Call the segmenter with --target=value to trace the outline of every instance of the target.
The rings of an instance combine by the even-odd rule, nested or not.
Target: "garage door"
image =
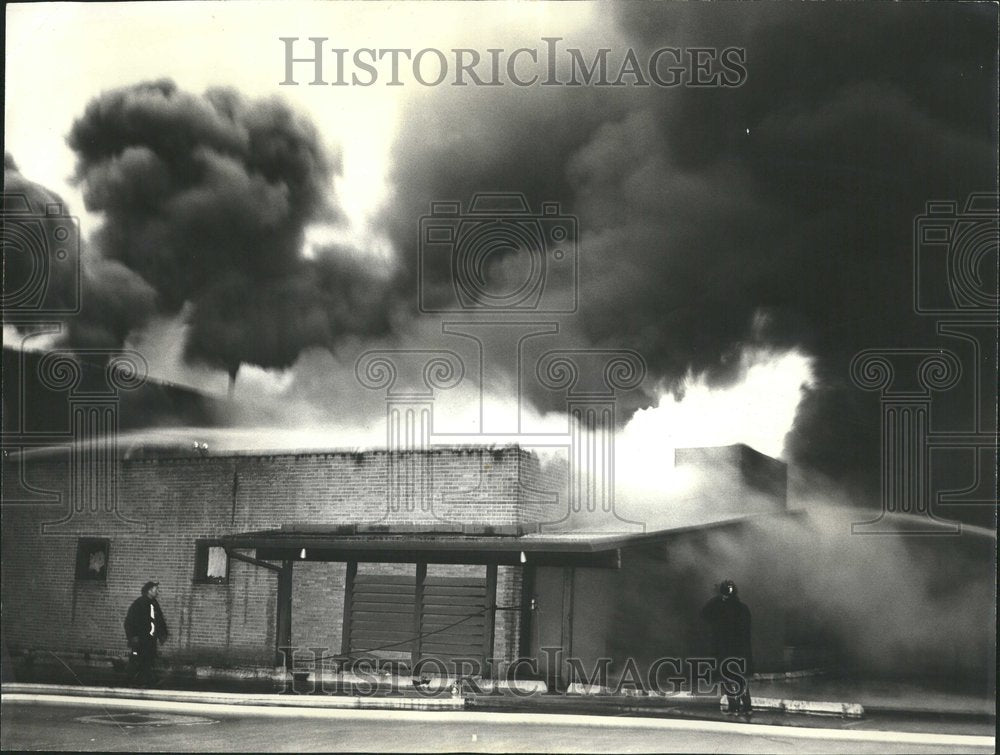
[[[483,566],[471,573],[468,567],[453,570],[462,573],[457,576],[442,576],[440,566],[428,577],[426,564],[417,564],[414,575],[379,573],[369,567],[359,573],[357,563],[348,563],[344,616],[343,653],[354,659],[366,658],[401,661],[412,667],[423,659],[422,668],[433,673],[437,668],[436,660],[451,672],[459,660],[471,660],[484,672],[487,659],[492,654],[496,566]]]

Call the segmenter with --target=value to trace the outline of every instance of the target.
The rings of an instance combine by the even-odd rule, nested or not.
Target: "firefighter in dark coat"
[[[716,660],[717,678],[721,683],[728,702],[728,713],[748,715],[752,712],[748,681],[752,671],[751,618],[749,608],[739,600],[736,584],[731,580],[725,580],[719,587],[719,593],[704,606],[701,615],[709,626],[712,652]]]
[[[145,686],[151,686],[154,682],[153,669],[157,654],[157,645],[165,642],[170,634],[162,611],[157,600],[158,592],[158,582],[149,581],[142,586],[142,594],[129,607],[124,623],[125,632],[130,650],[129,669],[132,679]]]

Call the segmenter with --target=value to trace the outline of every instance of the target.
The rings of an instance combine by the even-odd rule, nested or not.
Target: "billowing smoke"
[[[687,584],[700,587],[699,600],[706,600],[713,584],[730,577],[738,583],[742,598],[761,612],[794,598],[795,614],[788,617],[791,642],[835,651],[837,665],[869,677],[890,673],[959,674],[984,685],[996,667],[995,657],[993,556],[996,545],[995,534],[973,528],[964,531],[960,548],[951,537],[881,537],[876,540],[851,534],[850,522],[870,519],[870,514],[822,493],[800,503],[805,507],[800,516],[759,519],[741,536],[719,530],[699,538],[679,539],[670,556],[687,577]],[[782,573],[790,576],[785,582],[774,578]],[[763,622],[774,618],[758,615]],[[904,519],[890,517],[901,525]]]
[[[616,9],[615,25],[600,32],[602,46],[745,47],[747,81],[735,88],[583,87],[440,88],[410,100],[399,122],[390,198],[379,219],[396,252],[397,273],[375,271],[363,254],[337,248],[302,254],[306,226],[340,217],[329,196],[340,161],[324,149],[314,127],[279,100],[251,101],[228,89],[191,94],[164,80],[105,92],[91,103],[69,133],[87,206],[103,216],[92,263],[83,267],[103,311],[72,325],[78,343],[119,342],[151,314],[183,314],[186,358],[234,373],[241,364],[298,369],[293,385],[311,382],[304,370],[348,336],[357,346],[403,321],[402,333],[377,345],[437,347],[421,337],[437,324],[394,319],[393,308],[418,301],[418,279],[431,299],[451,298],[453,273],[448,256],[420,257],[417,224],[436,199],[468,202],[476,192],[524,192],[533,213],[548,201],[580,219],[578,313],[561,319],[558,347],[634,348],[646,358],[651,380],[620,404],[622,423],[695,373],[721,384],[741,379],[740,365],[747,351],[796,349],[814,359],[812,380],[786,445],[789,461],[811,466],[844,483],[866,469],[870,491],[878,470],[878,400],[849,386],[848,365],[855,352],[873,346],[938,346],[933,320],[913,315],[913,219],[930,199],[958,199],[996,187],[995,39],[989,32],[996,10],[986,6],[736,6],[636,4]],[[504,284],[518,281],[516,254],[485,270]],[[540,413],[564,408],[563,397],[536,391],[529,394]],[[986,286],[995,280],[995,255],[979,271]],[[489,374],[513,370],[511,361],[485,365]],[[566,292],[549,287],[542,295],[560,299]]]
[[[707,363],[724,352],[741,325],[746,330],[758,311],[761,336],[773,345],[795,343],[816,356],[819,388],[807,398],[789,448],[793,458],[838,476],[858,469],[860,459],[877,458],[878,427],[873,404],[857,405],[857,392],[846,388],[849,361],[855,352],[871,346],[910,347],[937,344],[931,320],[913,314],[913,219],[935,198],[962,202],[970,192],[995,191],[997,179],[996,38],[986,30],[996,19],[996,10],[934,6],[796,7],[758,6],[738,8],[671,6],[623,8],[622,21],[630,36],[653,48],[682,36],[708,45],[735,44],[747,47],[748,81],[736,90],[678,90],[674,96],[657,98],[622,139],[644,138],[664,163],[652,176],[642,163],[615,169],[610,152],[588,161],[587,176],[613,172],[601,199],[620,197],[619,210],[649,206],[640,223],[607,223],[611,249],[630,250],[631,267],[650,275],[653,285],[632,288],[628,297],[605,287],[593,292],[607,302],[594,319],[599,328],[616,321],[603,315],[613,304],[623,323],[659,323],[651,351]],[[981,270],[986,287],[996,284],[996,249]]]
[[[394,198],[384,215],[402,262],[412,272],[418,264],[416,222],[434,200],[464,200],[481,191],[524,191],[534,212],[541,202],[555,201],[580,220],[580,313],[564,323],[559,346],[629,347],[642,353],[654,380],[676,389],[690,369],[723,384],[740,377],[741,354],[748,348],[798,349],[815,358],[816,382],[806,397],[788,444],[789,458],[842,480],[867,469],[869,490],[878,467],[878,405],[850,386],[848,364],[860,349],[878,346],[937,346],[933,321],[913,314],[913,220],[933,198],[963,201],[969,193],[995,189],[997,144],[995,8],[941,6],[715,6],[663,3],[619,7],[615,41],[649,51],[665,46],[744,47],[748,79],[740,88],[585,87],[443,93],[414,103],[404,116],[395,153]],[[443,259],[437,268],[425,264],[423,284],[446,292],[451,273]],[[996,253],[980,270],[985,287],[996,284]],[[503,284],[509,265],[500,259],[491,271]]]
[[[4,267],[4,293],[9,296],[41,272],[39,298],[32,302],[35,309],[64,314],[65,331],[58,338],[78,348],[118,349],[130,332],[143,326],[155,310],[156,292],[142,277],[119,262],[93,253],[76,233],[69,243],[59,247],[68,255],[57,259],[54,239],[43,237],[36,240],[35,247],[49,258],[44,262],[14,242],[16,236],[13,219],[5,230],[3,263]],[[25,178],[20,172],[13,157],[5,152],[4,181],[5,209],[10,219],[24,215],[29,219],[41,219],[43,230],[49,224],[44,219],[49,211],[72,215],[73,211],[58,194]],[[22,199],[25,206],[16,208],[11,204]],[[22,330],[32,328],[21,325]]]
[[[996,190],[996,9],[931,6],[787,6],[639,3],[618,7],[618,27],[603,46],[746,47],[748,82],[733,89],[580,88],[445,92],[413,103],[403,117],[394,156],[393,197],[383,216],[409,278],[399,281],[411,297],[419,284],[446,299],[452,273],[444,258],[429,266],[418,254],[417,222],[434,200],[468,202],[476,192],[524,192],[532,211],[553,200],[580,220],[579,314],[562,320],[559,347],[634,348],[647,359],[652,383],[680,393],[692,372],[720,388],[743,380],[746,353],[792,349],[810,357],[812,374],[785,445],[785,459],[809,470],[801,519],[782,523],[768,517],[743,541],[716,533],[664,554],[681,571],[666,585],[660,574],[636,574],[635,590],[622,598],[621,633],[669,635],[697,631],[696,612],[720,578],[734,577],[751,605],[779,604],[786,585],[773,575],[793,573],[802,592],[803,644],[839,647],[842,660],[868,674],[891,669],[933,669],[979,673],[994,666],[993,573],[995,538],[967,533],[959,538],[868,538],[851,536],[851,521],[869,519],[877,483],[880,433],[878,401],[850,385],[849,360],[862,348],[939,346],[933,320],[913,313],[913,222],[931,199],[965,200],[969,193]],[[628,481],[620,480],[623,514],[653,522],[653,496],[628,500]],[[653,593],[662,596],[664,625],[634,626]],[[950,507],[945,515],[995,525],[992,506],[973,511]],[[514,252],[486,272],[501,289],[510,280]],[[663,522],[687,513],[667,496],[659,497]],[[980,271],[987,286],[996,279],[995,254]],[[936,395],[955,420],[974,416]],[[819,495],[814,481],[826,477],[838,483]],[[995,408],[995,394],[984,396],[983,411]]]
[[[397,253],[400,271],[395,280],[401,300],[416,303],[419,299],[432,307],[448,306],[462,314],[456,301],[453,260],[446,247],[420,250],[419,220],[431,212],[431,202],[460,202],[466,216],[476,194],[524,194],[529,215],[541,215],[543,202],[558,203],[560,215],[575,213],[577,197],[566,168],[578,153],[613,119],[627,112],[627,95],[617,90],[583,87],[521,90],[441,90],[433,99],[413,101],[405,108],[393,154],[390,197],[380,217]],[[469,287],[473,293],[505,294],[526,283],[530,250],[513,245],[486,255],[478,272],[482,285]],[[510,351],[497,349],[488,332],[481,332],[487,374],[517,381]],[[594,341],[579,330],[579,316],[535,315],[526,319],[560,321],[558,348],[587,347]],[[565,281],[544,280],[537,308],[560,310],[574,295],[584,301],[586,293],[567,287]],[[564,402],[539,390],[530,366],[526,397],[544,411],[562,409]],[[595,273],[585,237],[579,241],[581,275]],[[631,408],[648,403],[652,398],[645,394],[632,403]],[[511,319],[503,312],[489,319],[500,322]],[[582,229],[586,233],[586,218],[580,218]],[[521,311],[521,320],[533,310]]]
[[[303,254],[307,226],[339,222],[331,191],[340,160],[325,150],[314,126],[278,99],[252,101],[228,89],[191,94],[164,80],[104,92],[90,103],[69,134],[86,203],[103,221],[83,259],[84,310],[69,323],[70,338],[79,345],[118,345],[157,314],[182,318],[185,358],[235,375],[241,365],[292,369],[278,401],[248,380],[249,431],[180,429],[174,438],[186,447],[192,434],[215,449],[383,444],[385,396],[358,386],[353,359],[367,348],[456,348],[456,340],[442,337],[439,318],[397,318],[395,307],[414,307],[421,292],[437,302],[453,297],[450,257],[421,258],[417,225],[434,200],[469,202],[476,192],[524,192],[533,214],[547,201],[579,219],[579,290],[545,288],[546,298],[577,293],[579,311],[560,320],[557,348],[632,348],[642,354],[651,372],[647,383],[621,404],[623,467],[641,447],[664,452],[645,468],[669,464],[670,391],[694,393],[689,375],[708,388],[745,382],[748,353],[795,353],[809,360],[809,378],[788,387],[796,423],[784,443],[786,460],[835,478],[839,489],[807,495],[799,520],[762,519],[746,547],[719,530],[666,552],[682,577],[668,585],[642,574],[622,601],[623,621],[652,594],[662,595],[664,620],[687,628],[714,581],[732,576],[751,606],[775,603],[786,586],[772,575],[794,572],[817,643],[834,642],[862,669],[948,668],[974,672],[993,644],[995,537],[852,537],[849,523],[871,515],[850,509],[842,492],[867,472],[868,494],[879,469],[878,399],[861,395],[847,379],[851,356],[868,347],[939,346],[933,320],[913,314],[913,221],[931,199],[963,201],[969,193],[995,190],[997,180],[996,5],[983,4],[633,4],[615,5],[615,28],[600,29],[601,47],[745,47],[748,80],[737,88],[583,87],[438,88],[410,101],[399,121],[390,199],[377,220],[396,252],[396,270],[383,270],[358,250],[330,247]],[[631,490],[622,477],[622,511],[650,524],[693,513],[669,498]],[[6,189],[31,196],[32,211],[60,199],[23,178],[10,159],[5,161]],[[518,284],[522,259],[512,254],[483,271],[500,290]],[[486,364],[498,390],[520,385],[509,360]],[[529,412],[551,419],[566,401],[535,390]],[[273,422],[297,427],[293,438],[259,428],[278,403]],[[698,410],[691,423],[732,423],[732,417]],[[978,271],[986,285],[996,281],[995,254]],[[982,505],[973,517],[994,525],[995,508]],[[786,423],[784,414],[753,418],[762,427]],[[55,277],[53,297],[69,296],[68,280]],[[5,259],[6,275],[25,275],[20,261]],[[550,462],[565,481],[565,459]],[[995,392],[981,407],[995,415]],[[726,494],[738,504],[747,498],[737,489]],[[309,434],[320,423],[334,432]]]
[[[3,290],[6,310],[8,297],[14,297],[11,301],[18,301],[18,292],[23,291],[26,295],[40,283],[45,290],[40,301],[24,302],[30,306],[39,306],[58,311],[72,310],[77,306],[77,273],[80,263],[78,245],[68,244],[65,250],[69,256],[64,265],[48,265],[47,281],[38,279],[38,263],[53,262],[38,257],[33,251],[44,253],[48,251],[44,246],[46,239],[37,239],[33,244],[19,233],[14,218],[20,216],[27,219],[44,217],[48,208],[55,206],[66,208],[62,197],[39,184],[30,181],[21,174],[14,158],[10,153],[5,153],[4,176]]]
[[[777,632],[794,667],[820,669],[857,678],[942,676],[963,679],[969,690],[986,695],[994,689],[996,668],[994,563],[995,533],[970,528],[962,534],[960,546],[953,537],[867,537],[851,535],[851,522],[870,519],[870,513],[823,494],[801,502],[806,508],[795,516],[764,517],[735,528],[709,529],[677,536],[662,547],[653,566],[622,564],[629,571],[625,589],[614,597],[617,618],[610,651],[618,657],[643,647],[650,657],[637,659],[643,668],[664,652],[702,654],[710,653],[705,630],[697,616],[723,579],[733,579],[750,610],[758,649],[773,643]],[[758,672],[780,671],[788,657],[756,657]],[[675,638],[669,650],[664,649],[664,637]],[[890,517],[896,525],[904,524],[901,518]]]
[[[333,176],[339,171],[339,157],[327,153],[312,123],[277,98],[252,102],[230,89],[211,89],[201,96],[185,92],[165,79],[108,91],[93,100],[73,126],[68,139],[78,158],[77,173],[87,208],[104,218],[94,240],[105,258],[138,274],[156,293],[158,311],[170,315],[184,311],[187,322],[185,356],[191,361],[226,370],[234,378],[241,364],[288,368],[305,347],[331,347],[348,332],[377,333],[387,328],[387,302],[381,277],[342,249],[325,249],[308,259],[304,254],[304,233],[310,223],[333,223],[341,216],[331,200]]]

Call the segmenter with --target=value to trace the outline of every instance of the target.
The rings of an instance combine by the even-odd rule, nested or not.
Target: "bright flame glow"
[[[777,352],[764,349],[746,349],[741,357],[738,380],[724,386],[711,387],[704,375],[688,374],[676,394],[663,389],[656,406],[638,411],[615,436],[615,485],[618,495],[633,500],[674,496],[690,482],[674,471],[673,453],[676,448],[744,444],[779,459],[804,392],[815,385],[812,358],[796,350]],[[271,426],[160,429],[123,437],[123,441],[134,443],[151,442],[150,433],[164,441],[207,441],[213,451],[315,450],[385,448],[387,439],[384,397],[352,388],[330,398],[343,410],[350,403],[358,411],[317,414],[316,395],[297,393],[295,380],[314,373],[318,387],[355,385],[351,360],[339,361],[327,352],[310,353],[316,363],[310,368],[302,358],[295,369],[283,372],[247,367],[241,370],[237,395],[241,404],[248,404],[259,419],[262,407],[278,406]],[[556,458],[567,459],[568,419],[564,412],[536,413],[529,404],[518,405],[515,386],[494,385],[484,398],[491,409],[484,429],[478,390],[455,390],[437,397],[434,404],[434,432],[448,434],[446,445],[501,445],[518,442],[541,456],[543,464]],[[546,434],[555,445],[539,441],[539,435],[518,437],[516,429],[519,409],[522,431]],[[503,437],[480,433],[506,431]]]
[[[630,488],[652,490],[664,487],[664,477],[673,469],[673,451],[677,448],[716,446],[744,443],[761,452],[779,458],[783,455],[785,437],[792,428],[798,406],[805,390],[815,385],[812,358],[794,350],[778,353],[761,349],[745,350],[741,357],[741,380],[726,386],[711,388],[704,375],[689,374],[683,382],[681,399],[668,392],[662,392],[657,406],[637,412],[616,437],[616,473],[619,484]]]

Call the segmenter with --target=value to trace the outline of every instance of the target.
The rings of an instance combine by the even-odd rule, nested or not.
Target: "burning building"
[[[163,649],[172,662],[285,667],[300,648],[332,667],[365,658],[412,666],[430,659],[450,670],[467,660],[483,675],[507,674],[520,658],[556,687],[571,681],[571,659],[588,668],[608,658],[613,675],[630,661],[647,664],[664,655],[689,659],[704,650],[696,614],[713,586],[693,582],[674,553],[714,531],[753,551],[746,523],[762,518],[796,516],[786,510],[784,464],[743,446],[677,451],[677,465],[711,471],[684,502],[667,503],[656,521],[615,531],[566,526],[567,502],[536,455],[516,446],[488,448],[469,446],[418,452],[346,451],[259,454],[167,453],[134,449],[118,464],[116,507],[76,505],[72,453],[13,454],[5,460],[6,500],[49,495],[49,502],[8,508],[3,523],[4,640],[12,654],[35,650],[114,657],[123,654],[122,614],[144,580],[159,580],[173,640]],[[785,624],[796,602],[790,568],[765,578],[782,588],[767,595],[745,594],[755,611],[754,650],[759,669],[781,671],[808,661],[790,642],[795,631]]]

